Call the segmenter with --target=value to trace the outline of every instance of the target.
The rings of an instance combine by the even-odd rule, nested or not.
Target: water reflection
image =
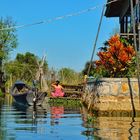
[[[47,110],[45,109],[41,106],[36,106],[36,108],[35,108],[32,106],[24,107],[26,106],[21,106],[17,104],[13,104],[14,110],[15,108],[17,113],[18,111],[18,113],[19,114],[14,116],[15,120],[16,127],[13,129],[16,131],[30,133],[28,132],[40,134],[45,133],[46,129],[43,125],[47,123],[46,116],[47,118]]]
[[[51,105],[43,103],[42,106],[36,106],[38,107],[34,108],[31,106],[24,106],[10,102],[9,98],[8,96],[8,100],[6,102],[2,103],[2,105],[0,109],[0,120],[1,118],[0,125],[1,134],[0,136],[0,140],[23,140],[27,139],[34,140],[34,139],[39,140],[47,139],[52,140],[50,139],[55,140],[61,139],[61,140],[74,138],[77,137],[77,139],[83,139],[83,136],[80,134],[81,124],[80,106],[76,107],[69,107],[61,105],[62,106]]]
[[[87,129],[81,133],[84,135],[85,135],[90,139],[94,137],[96,139],[116,140],[138,140],[140,139],[139,135],[140,135],[139,131],[140,129],[140,118],[138,117],[135,118],[128,116],[127,117],[125,112],[125,116],[120,116],[120,118],[117,114],[117,116],[100,116],[96,117],[96,116],[94,113],[90,114],[87,113],[85,109],[83,109],[83,117],[82,115],[83,122],[83,126]]]
[[[27,139],[34,140],[34,139],[39,140],[43,140],[47,139],[52,140],[65,140],[65,139],[69,140],[73,139],[84,140],[139,140],[140,130],[140,113],[137,113],[137,117],[133,118],[130,112],[117,112],[113,111],[109,113],[110,112],[103,112],[98,115],[95,113],[89,113],[85,108],[80,106],[56,105],[44,104],[35,108],[31,106],[20,106],[11,102],[8,97],[8,100],[4,102],[1,102],[0,107],[0,140],[23,140]]]
[[[58,118],[61,118],[64,113],[64,107],[62,106],[52,106],[51,109],[51,118],[56,118],[54,119]]]
[[[34,135],[31,135],[32,134],[42,134],[46,132],[46,128],[43,126],[46,122],[47,121],[46,118],[47,114],[46,109],[45,109],[40,106],[36,106],[38,107],[34,108],[31,106],[21,106],[17,104],[13,103],[15,104],[10,105],[6,105],[4,104],[1,108],[1,112],[0,116],[1,122],[0,127],[1,131],[0,140],[16,140],[18,139],[23,140],[27,138],[28,139],[32,139],[32,136]],[[30,135],[29,134],[30,133]]]
[[[37,120],[40,118],[46,118],[47,112],[48,111],[41,106],[35,106],[37,107],[29,106],[24,106],[14,103],[13,102],[13,107],[15,108],[17,112],[21,112],[18,114],[20,115],[14,116],[19,119],[20,118],[25,119],[25,121],[29,121],[30,124],[32,121],[32,124],[35,124],[40,123],[42,122]],[[22,122],[17,122],[20,123]],[[28,123],[28,122],[24,122],[27,123]]]
[[[132,117],[132,122],[131,120],[130,126],[131,126],[129,130],[128,129],[130,136],[127,138],[130,140],[133,138],[133,131],[134,125],[133,124],[135,121],[135,119],[136,118]]]
[[[64,107],[62,106],[52,106],[50,107],[51,119],[51,125],[54,125],[59,124],[59,119],[62,118],[62,117],[64,113]]]

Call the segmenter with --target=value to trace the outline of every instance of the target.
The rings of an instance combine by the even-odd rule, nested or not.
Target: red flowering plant
[[[126,39],[122,38],[118,35],[113,35],[106,43],[106,47],[102,48],[101,49],[98,53],[97,55],[99,56],[99,60],[96,61],[96,72],[99,73],[103,70],[106,75],[102,75],[102,76],[113,77],[129,77],[135,74],[135,70],[136,66],[135,58],[136,54],[134,48]]]

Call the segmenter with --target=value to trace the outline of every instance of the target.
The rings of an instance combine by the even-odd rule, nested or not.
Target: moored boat
[[[44,100],[44,99],[47,94],[46,92],[40,92],[36,89],[38,88],[32,88],[30,87],[22,81],[16,81],[13,85],[11,90],[10,93],[13,97],[15,102],[19,104],[26,105],[41,105]]]

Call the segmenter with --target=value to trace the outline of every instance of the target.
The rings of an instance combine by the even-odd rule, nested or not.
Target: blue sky
[[[84,67],[86,62],[90,60],[93,47],[101,14],[102,7],[101,7],[94,10],[80,15],[67,18],[60,20],[54,21],[50,23],[31,26],[17,29],[18,42],[18,46],[11,54],[11,58],[15,58],[17,53],[24,53],[28,51],[42,58],[45,52],[47,58],[46,59],[48,63],[49,67],[58,70],[65,67],[70,68],[76,71],[80,72]],[[0,12],[0,17],[4,17],[11,16],[16,25],[20,25],[33,23],[44,20],[51,19],[56,17],[78,12],[95,6],[104,4],[107,0],[19,0],[0,0],[1,5]],[[118,25],[118,18],[108,18],[104,17],[103,20],[99,37],[97,44],[97,48],[96,52],[97,53],[98,49],[103,45],[103,42],[109,38],[113,31]],[[98,59],[95,53],[94,59]]]

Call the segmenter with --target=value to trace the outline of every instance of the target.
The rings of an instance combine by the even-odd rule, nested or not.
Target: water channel
[[[84,107],[80,105],[52,105],[45,103],[41,106],[36,107],[36,109],[33,109],[32,106],[26,107],[20,106],[12,102],[12,98],[9,96],[7,96],[4,101],[1,101],[0,108],[0,140],[67,140],[106,140],[139,140],[140,138],[139,134],[140,134],[140,117],[132,118],[130,114],[126,112],[121,115],[117,115],[116,111],[113,116],[103,115],[97,116],[93,113],[88,113]]]

